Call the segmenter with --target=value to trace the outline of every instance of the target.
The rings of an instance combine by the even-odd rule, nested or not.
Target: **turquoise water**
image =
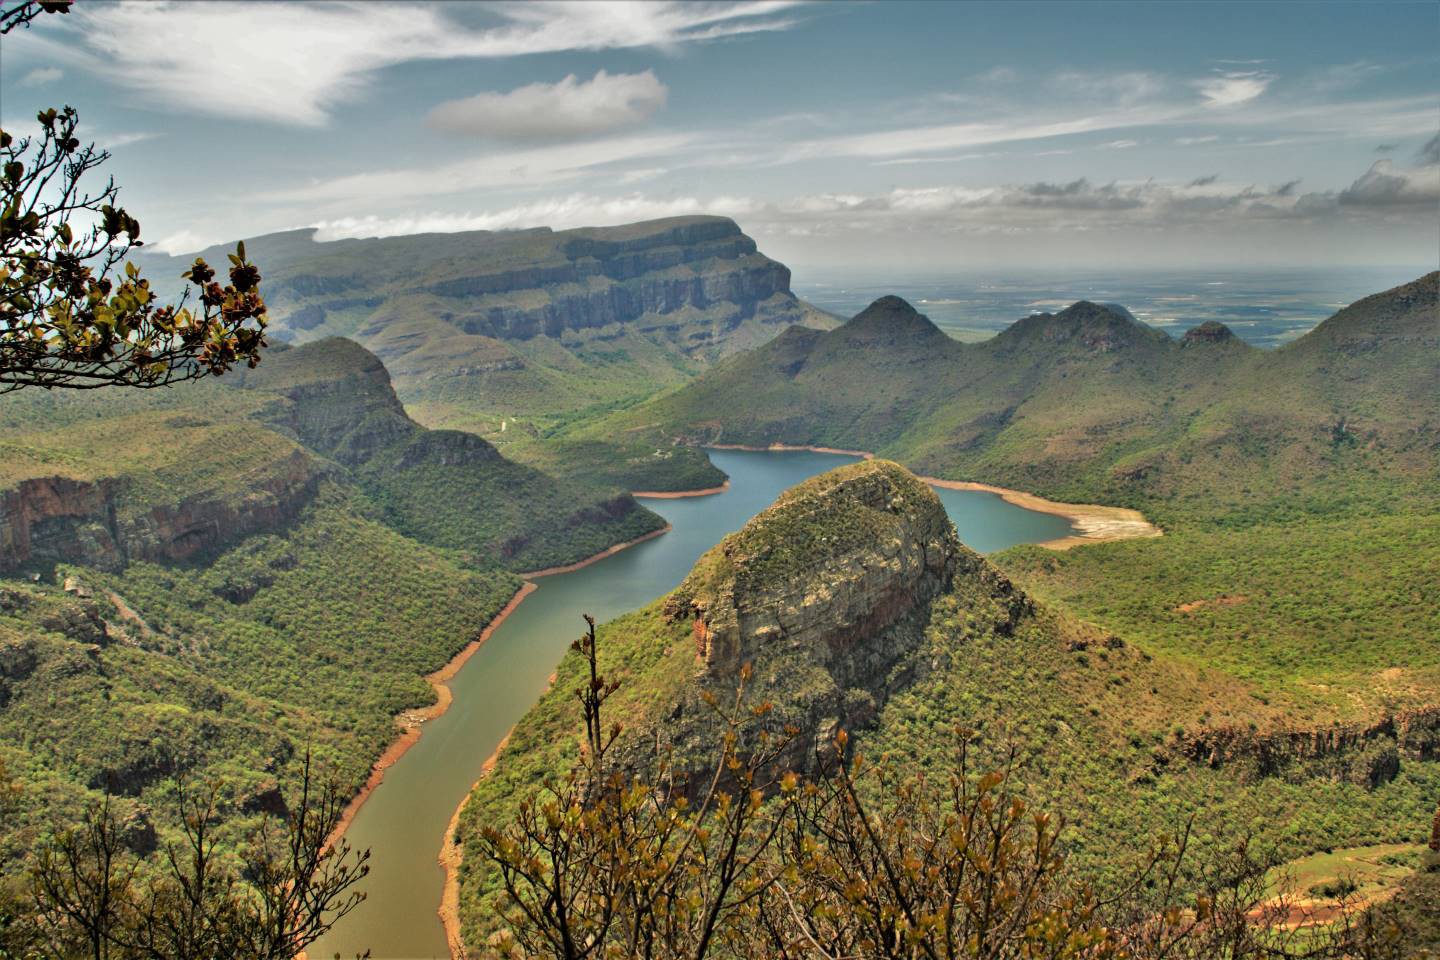
[[[372,850],[372,871],[364,885],[369,899],[308,954],[312,957],[351,956],[369,949],[376,958],[443,958],[449,955],[437,913],[444,876],[436,860],[448,821],[501,739],[545,690],[552,671],[583,626],[580,615],[588,612],[602,622],[645,604],[677,586],[701,554],[773,502],[782,491],[811,476],[855,459],[847,456],[801,452],[710,451],[711,459],[732,478],[730,489],[721,495],[645,502],[673,525],[670,532],[574,572],[539,579],[537,588],[488,639],[451,682],[455,700],[447,713],[426,725],[421,739],[394,765],[353,822],[347,836],[353,846]],[[1022,542],[1036,542],[1067,535],[1071,526],[1061,518],[1020,509],[988,493],[938,490],[963,541],[984,553]]]

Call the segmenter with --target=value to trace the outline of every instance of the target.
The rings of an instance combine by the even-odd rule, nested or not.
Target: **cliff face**
[[[1263,732],[1225,728],[1180,738],[1175,750],[1183,759],[1215,768],[1232,766],[1248,779],[1275,776],[1300,775],[1344,781],[1372,788],[1395,779],[1403,762],[1440,760],[1440,706],[1392,714],[1366,725],[1337,725],[1315,729],[1298,729]]]
[[[777,503],[709,552],[666,605],[667,617],[692,620],[698,655],[710,676],[731,676],[741,663],[764,658],[770,648],[804,649],[816,661],[827,666],[846,657],[851,646],[881,632],[948,586],[966,551],[958,541],[944,508],[933,492],[894,463],[873,461],[823,475],[787,492]]]
[[[748,695],[775,705],[766,725],[799,730],[783,761],[795,769],[809,769],[829,746],[835,728],[858,730],[873,726],[889,696],[913,682],[932,602],[962,577],[1001,600],[1006,630],[1031,610],[1028,600],[980,557],[960,544],[941,502],[929,488],[893,462],[867,461],[823,474],[788,491],[770,508],[711,550],[663,605],[664,617],[672,624],[688,624],[695,651],[696,677],[669,715],[635,740],[636,762],[643,762],[645,744],[666,743],[698,783],[714,741],[713,716],[703,703],[709,693],[723,698],[739,684],[742,664],[751,666]]]
[[[756,244],[728,220],[708,219],[666,227],[629,239],[610,239],[602,229],[561,240],[545,263],[529,267],[489,272],[480,267],[475,274],[430,285],[422,291],[441,297],[463,299],[464,305],[441,314],[441,318],[464,332],[506,339],[526,339],[539,335],[558,337],[569,331],[635,321],[647,314],[666,315],[688,308],[707,310],[720,306],[737,319],[754,315],[762,302],[778,297],[789,301],[790,270],[758,253]]]
[[[681,217],[607,228],[437,234],[316,243],[310,230],[252,238],[246,243],[264,275],[266,295],[276,329],[303,336],[312,331],[358,335],[392,362],[448,329],[450,333],[515,341],[649,320],[666,327],[668,319],[693,327],[699,313],[710,329],[687,331],[701,347],[751,318],[778,329],[812,315],[790,292],[790,270],[765,256],[731,219],[716,217]],[[399,326],[404,335],[390,338],[386,329]],[[442,358],[430,357],[427,370]]]
[[[423,430],[408,417],[394,390],[387,370],[378,358],[352,341],[336,338],[273,354],[261,366],[232,381],[243,388],[274,393],[279,399],[261,411],[261,418],[313,450],[352,468],[364,464],[379,453],[411,439]]]
[[[0,572],[12,572],[57,560],[116,570],[129,560],[182,561],[254,532],[272,529],[292,520],[315,493],[323,469],[303,451],[295,449],[275,463],[239,497],[202,489],[175,501],[137,509],[131,505],[131,480],[122,476],[89,481],[60,476],[27,479],[0,493]]]

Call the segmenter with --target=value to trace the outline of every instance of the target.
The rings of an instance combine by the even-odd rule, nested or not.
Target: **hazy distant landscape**
[[[1397,285],[1424,273],[1426,266],[1270,269],[1238,268],[1202,270],[1080,271],[1065,269],[1018,271],[980,271],[959,264],[954,271],[917,273],[860,267],[798,269],[793,288],[802,299],[839,316],[853,316],[876,299],[890,293],[904,297],[952,337],[972,341],[984,340],[1028,313],[1060,309],[1079,298],[1123,305],[1142,321],[1177,336],[1209,319],[1225,323],[1240,338],[1261,347],[1274,347],[1300,336],[1337,310],[1370,292]]]

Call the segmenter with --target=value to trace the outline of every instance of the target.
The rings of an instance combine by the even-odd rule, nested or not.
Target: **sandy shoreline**
[[[441,668],[425,676],[436,692],[436,702],[428,707],[403,712],[396,719],[406,725],[375,762],[365,785],[350,799],[334,831],[326,841],[326,847],[332,846],[342,837],[365,802],[384,779],[385,772],[419,740],[425,723],[444,714],[453,702],[453,694],[448,685],[463,666],[530,593],[537,589],[535,584],[527,582],[523,584],[476,638],[469,643]]]
[[[721,485],[707,488],[683,491],[631,491],[631,495],[637,498],[660,499],[677,499],[715,495],[726,492],[730,486],[730,482],[727,478]]]
[[[920,475],[921,480],[930,485],[949,489],[966,490],[996,494],[1009,503],[1029,510],[1060,516],[1070,521],[1076,532],[1067,536],[1042,542],[1036,545],[1056,550],[1067,550],[1076,546],[1128,539],[1160,537],[1164,532],[1146,519],[1140,511],[1128,508],[1088,504],[1074,504],[1052,501],[1031,493],[977,482],[948,480]],[[768,447],[734,444],[704,444],[705,447],[758,452],[775,451],[803,451],[854,456],[867,460],[876,458],[872,452],[803,445],[777,444]]]
[[[1069,520],[1078,532],[1071,535],[1042,542],[1036,545],[1057,550],[1066,550],[1080,545],[1138,538],[1162,537],[1163,531],[1146,519],[1140,511],[1129,508],[1098,505],[1074,504],[1051,501],[1034,494],[977,482],[947,480],[921,476],[921,480],[931,485],[948,489],[976,491],[996,494],[1009,503],[1029,510],[1060,516]]]

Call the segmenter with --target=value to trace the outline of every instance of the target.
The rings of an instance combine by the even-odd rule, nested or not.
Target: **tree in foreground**
[[[119,192],[112,179],[93,193],[85,178],[110,158],[108,153],[77,138],[78,116],[73,107],[39,112],[39,136],[21,137],[0,129],[0,394],[29,386],[87,389],[111,386],[155,387],[227,371],[239,362],[253,367],[259,360],[266,322],[258,269],[246,260],[243,243],[230,258],[229,284],[221,286],[212,267],[199,258],[183,276],[190,282],[177,304],[161,304],[149,283],[126,257],[141,244],[139,222],[115,203]]]
[[[179,803],[184,841],[167,847],[157,863],[144,863],[127,852],[124,827],[108,799],[76,827],[63,830],[39,848],[29,871],[29,895],[0,901],[0,957],[37,960],[291,960],[364,900],[356,885],[368,874],[368,852],[355,853],[343,841],[329,842],[343,814],[346,799],[333,784],[316,788],[307,756],[297,797],[281,821],[267,819],[238,854],[220,849],[215,834],[220,818],[218,790],[196,795],[181,787]]]
[[[1406,932],[1383,913],[1343,903],[1332,918],[1274,892],[1278,859],[1245,838],[1204,863],[1191,853],[1188,824],[1134,866],[1129,887],[1101,898],[1066,862],[1063,824],[1029,807],[1006,769],[981,774],[967,768],[968,731],[957,731],[956,763],[941,783],[852,755],[847,736],[839,730],[817,761],[818,775],[801,777],[782,768],[799,732],[765,729],[770,704],[746,705],[747,666],[733,702],[710,700],[720,734],[713,772],[697,785],[684,781],[661,755],[647,771],[628,770],[613,757],[621,728],[601,722],[604,703],[618,686],[599,672],[594,622],[573,646],[589,663],[589,681],[577,690],[587,728],[580,761],[568,775],[522,803],[512,823],[482,829],[479,849],[500,884],[501,929],[484,947],[491,956],[597,958],[763,958],[1035,960],[1279,960],[1399,957]]]

